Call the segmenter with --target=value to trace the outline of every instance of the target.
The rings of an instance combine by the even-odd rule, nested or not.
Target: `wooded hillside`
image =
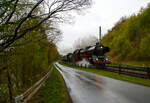
[[[107,54],[115,61],[122,60],[126,60],[143,61],[149,61],[150,59],[150,3],[145,9],[141,8],[141,9],[138,14],[134,14],[131,16],[127,18],[128,17],[122,17],[115,25],[111,30],[109,30],[107,34],[103,37],[102,41],[105,46],[109,46],[110,48],[110,53]]]

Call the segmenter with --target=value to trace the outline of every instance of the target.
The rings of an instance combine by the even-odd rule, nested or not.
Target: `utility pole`
[[[101,45],[101,25],[99,28],[99,42]]]

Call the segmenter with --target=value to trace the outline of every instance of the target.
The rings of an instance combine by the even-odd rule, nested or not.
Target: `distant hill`
[[[134,14],[131,16],[127,18],[128,17],[122,17],[111,30],[109,30],[107,34],[103,37],[102,42],[105,46],[109,46],[111,50],[110,51],[108,54],[114,60],[133,60],[140,61],[138,60],[145,61],[150,61],[150,4],[147,4],[149,5],[145,8],[143,9],[142,7],[138,14]]]

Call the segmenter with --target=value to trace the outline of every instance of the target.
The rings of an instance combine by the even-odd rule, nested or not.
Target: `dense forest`
[[[115,25],[111,30],[108,30],[108,33],[103,37],[102,41],[104,45],[109,46],[111,50],[110,51],[108,54],[112,59],[114,61],[150,61],[150,4],[145,8],[141,8],[141,9],[138,14],[133,14],[132,16],[128,17],[122,17]]]

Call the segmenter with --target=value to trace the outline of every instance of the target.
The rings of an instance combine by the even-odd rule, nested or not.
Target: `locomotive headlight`
[[[107,58],[104,60],[108,61],[110,59]]]
[[[96,61],[98,61],[98,58],[96,58]]]
[[[99,48],[104,48],[102,46]]]

